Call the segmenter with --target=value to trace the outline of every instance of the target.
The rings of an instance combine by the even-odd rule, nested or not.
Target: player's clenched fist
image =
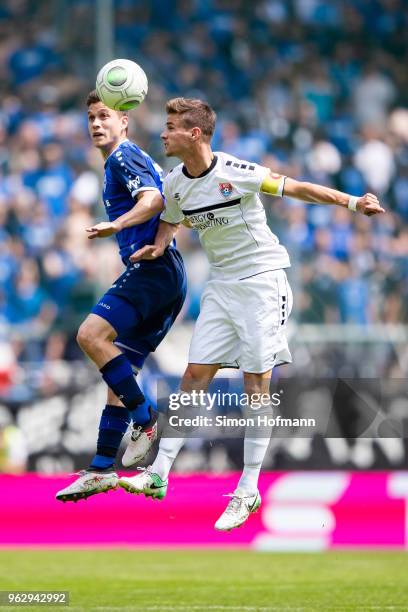
[[[375,195],[370,193],[366,193],[366,194],[357,200],[356,207],[359,212],[367,216],[371,216],[377,214],[386,212],[381,206],[378,199]]]

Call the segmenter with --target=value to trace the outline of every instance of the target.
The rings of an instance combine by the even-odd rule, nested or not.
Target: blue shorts
[[[176,249],[169,247],[162,256],[156,260],[144,260],[135,264],[129,263],[125,271],[99,301],[91,311],[109,322],[118,334],[115,343],[127,356],[134,366],[141,368],[148,354],[156,349],[171,327],[179,313],[185,300],[187,284],[182,258]]]

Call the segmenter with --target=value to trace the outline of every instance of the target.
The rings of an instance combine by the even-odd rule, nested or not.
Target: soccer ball
[[[125,59],[115,59],[102,67],[97,76],[96,83],[96,91],[102,102],[111,109],[124,111],[133,109],[143,102],[148,90],[148,81],[145,73],[141,67],[135,62]]]

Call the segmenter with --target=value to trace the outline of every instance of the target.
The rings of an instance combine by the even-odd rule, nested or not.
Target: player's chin
[[[166,156],[171,156],[175,154],[173,152],[170,145],[168,144],[163,143],[164,152]]]
[[[96,137],[92,137],[92,141],[95,147],[100,148],[106,146],[107,142],[106,143],[106,138],[102,136],[94,136]]]
[[[165,153],[166,157],[178,157],[178,152],[175,150],[169,147],[165,149]]]

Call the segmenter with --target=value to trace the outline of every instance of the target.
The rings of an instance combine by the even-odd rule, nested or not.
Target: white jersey
[[[229,280],[246,278],[263,272],[290,267],[290,262],[288,253],[268,227],[265,212],[259,194],[262,183],[270,170],[254,163],[239,160],[227,153],[216,153],[210,167],[198,177],[191,177],[182,163],[167,175],[164,181],[164,191],[166,206],[161,216],[162,220],[172,223],[180,223],[185,217],[198,232],[200,241],[210,262],[212,278],[216,278]],[[276,196],[282,196],[285,177],[277,176]]]

